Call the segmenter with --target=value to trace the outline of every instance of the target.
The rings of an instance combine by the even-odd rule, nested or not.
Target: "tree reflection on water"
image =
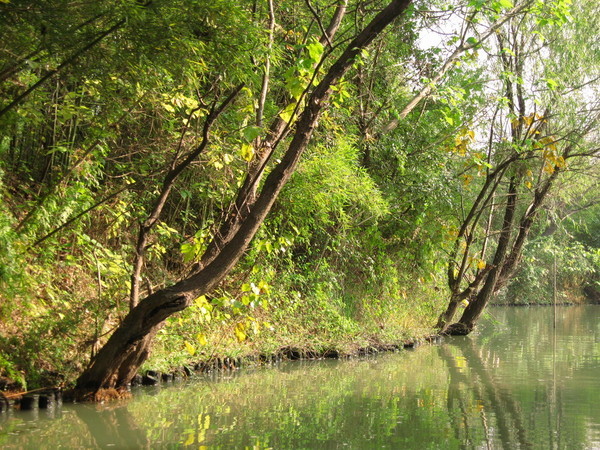
[[[41,420],[48,414],[38,411],[37,417],[13,413],[0,424],[0,445],[4,448],[39,448],[41,441],[45,448],[154,448],[200,446],[211,448],[364,448],[443,449],[520,448],[567,449],[600,447],[600,410],[597,406],[600,390],[597,378],[600,368],[600,307],[560,308],[558,325],[554,334],[551,308],[514,309],[500,308],[492,310],[493,320],[488,321],[477,334],[449,339],[441,346],[424,346],[415,350],[363,359],[284,363],[274,367],[250,369],[222,375],[214,374],[179,385],[138,390],[131,401],[104,405],[65,405],[53,420]]]

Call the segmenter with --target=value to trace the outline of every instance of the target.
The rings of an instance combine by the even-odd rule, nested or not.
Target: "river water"
[[[422,346],[414,350],[363,359],[283,363],[277,366],[204,377],[169,387],[139,389],[132,400],[105,405],[65,405],[54,411],[13,412],[0,414],[0,448],[132,448],[208,448],[299,449],[303,448],[402,449],[600,449],[600,306],[558,307],[555,328],[552,308],[492,308],[476,333],[468,337],[450,338],[438,346]]]

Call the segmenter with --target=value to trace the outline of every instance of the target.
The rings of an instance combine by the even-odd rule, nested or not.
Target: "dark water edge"
[[[600,448],[600,306],[557,307],[557,325],[554,329],[553,308],[491,308],[480,328],[472,336],[448,338],[442,346],[421,346],[418,350],[347,360],[281,362],[270,368],[243,369],[232,373],[213,373],[168,387],[139,387],[132,400],[102,405],[65,405],[61,408],[0,415],[0,448],[265,448],[378,448],[453,449],[506,448],[581,449]]]

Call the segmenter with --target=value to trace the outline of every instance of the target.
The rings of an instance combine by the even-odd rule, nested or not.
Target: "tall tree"
[[[576,159],[593,157],[598,152],[591,140],[597,132],[598,122],[597,104],[583,93],[597,77],[589,72],[577,77],[559,71],[546,61],[558,58],[568,67],[595,65],[592,61],[569,52],[565,54],[561,38],[548,42],[531,33],[532,26],[541,33],[549,20],[531,17],[526,20],[508,23],[506,27],[497,33],[497,45],[491,53],[497,55],[503,94],[494,110],[487,135],[487,149],[472,153],[472,166],[479,174],[482,183],[475,184],[470,209],[463,217],[458,229],[447,272],[451,296],[447,309],[440,317],[437,325],[444,333],[465,334],[471,332],[488,302],[511,278],[522,257],[525,243],[535,221],[558,178]],[[465,154],[474,137],[474,131],[466,131],[454,141],[456,153]],[[555,33],[561,33],[565,40],[572,36],[573,30],[562,16],[549,27]],[[466,306],[458,323],[450,324],[461,302]],[[467,172],[464,176],[465,186],[477,177]]]
[[[319,119],[332,93],[332,88],[351,67],[360,51],[367,46],[394,20],[405,13],[410,4],[410,0],[394,0],[378,13],[359,34],[352,39],[341,54],[326,71],[313,90],[302,94],[294,109],[301,109],[291,140],[279,163],[275,165],[265,180],[255,201],[250,204],[246,213],[232,234],[227,233],[220,247],[207,263],[189,276],[172,286],[158,291],[142,300],[128,315],[78,379],[77,388],[85,390],[123,386],[132,379],[140,365],[147,357],[153,338],[169,316],[188,307],[198,296],[211,290],[221,281],[240,259],[249,243],[261,225],[281,190],[292,174],[313,133]],[[326,59],[317,52],[314,56],[315,63],[312,78],[316,78]],[[288,116],[286,123],[290,124],[293,118]],[[300,102],[306,96],[304,108]]]

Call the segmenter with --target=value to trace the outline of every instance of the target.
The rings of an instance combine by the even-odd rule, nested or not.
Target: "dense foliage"
[[[529,205],[544,191],[515,284],[496,286],[511,303],[548,302],[557,288],[550,285],[550,271],[558,281],[561,301],[598,297],[600,274],[598,202],[597,98],[600,61],[595,35],[598,6],[591,0],[572,8],[569,0],[416,1],[353,60],[353,65],[335,85],[306,151],[241,260],[223,281],[181,313],[171,316],[156,336],[152,365],[167,367],[223,353],[268,352],[285,345],[325,350],[334,347],[349,351],[356,347],[429,334],[446,305],[480,282],[494,264],[494,249],[502,240],[502,210],[519,194],[513,209],[529,221]],[[348,44],[387,4],[383,2],[228,1],[172,0],[87,2],[0,0],[0,375],[30,386],[75,378],[139,300],[194,273],[238,225],[237,221],[282,158],[313,92]],[[341,8],[346,14],[335,32],[328,32]],[[519,239],[516,234],[507,237],[512,246]]]

